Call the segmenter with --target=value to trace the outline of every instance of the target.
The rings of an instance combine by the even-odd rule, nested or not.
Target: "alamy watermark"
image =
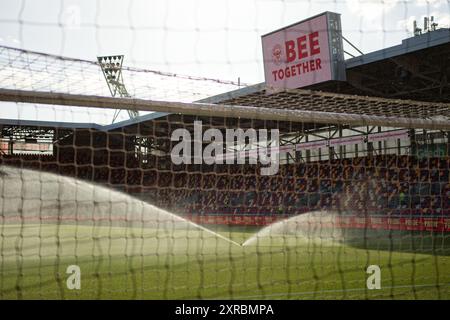
[[[62,19],[62,23],[67,29],[72,30],[79,30],[81,25],[81,10],[79,6],[77,5],[69,5],[63,12]]]
[[[279,134],[279,129],[262,129],[256,130],[252,128],[246,129],[225,129],[225,138],[221,130],[214,128],[207,129],[203,134],[203,126],[201,121],[194,121],[193,137],[190,131],[184,128],[179,128],[173,131],[171,137],[171,141],[180,141],[171,149],[171,158],[173,163],[177,165],[184,164],[200,164],[204,163],[209,165],[216,164],[244,164],[248,161],[249,164],[255,164],[259,163],[262,165],[261,170],[261,175],[273,175],[278,172],[280,159]],[[206,147],[202,146],[207,143]]]
[[[381,289],[381,270],[379,266],[377,265],[371,265],[367,267],[366,272],[366,273],[370,275],[367,279],[366,284],[367,285],[367,289],[372,290],[377,289]]]
[[[68,279],[67,277],[66,285],[69,290],[80,290],[81,288],[81,270],[79,266],[77,265],[69,265],[66,270],[66,274],[69,274]]]

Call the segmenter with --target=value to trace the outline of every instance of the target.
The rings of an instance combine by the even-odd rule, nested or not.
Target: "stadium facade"
[[[273,119],[256,116],[252,118],[230,113],[226,116],[214,112],[184,113],[155,112],[109,125],[0,119],[2,148],[1,163],[53,172],[91,181],[124,191],[160,207],[202,223],[261,225],[289,216],[317,210],[332,210],[341,213],[340,222],[351,227],[367,227],[367,219],[360,223],[359,217],[372,217],[371,227],[410,230],[450,231],[450,147],[448,122],[450,118],[450,92],[447,80],[450,75],[450,29],[440,29],[402,41],[400,45],[346,60],[346,81],[327,81],[300,89],[289,90],[268,94],[264,83],[199,100],[199,104],[252,107],[256,110],[274,110]],[[201,121],[205,130],[213,128],[223,132],[229,128],[278,129],[281,166],[277,175],[261,176],[259,164],[172,164],[170,152],[176,142],[171,141],[171,133],[178,128],[194,131],[194,121]],[[238,145],[239,150],[252,150],[252,145]],[[289,110],[300,116],[295,119],[289,117]],[[277,117],[281,109],[286,112]]]

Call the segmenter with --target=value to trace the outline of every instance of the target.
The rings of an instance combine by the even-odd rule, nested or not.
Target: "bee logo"
[[[283,56],[282,49],[281,45],[278,44],[273,47],[272,52],[273,61],[276,65],[280,65],[283,61],[282,60]]]

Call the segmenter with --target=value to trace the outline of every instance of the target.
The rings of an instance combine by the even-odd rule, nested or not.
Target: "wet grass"
[[[173,230],[169,232],[146,228],[36,224],[14,225],[6,224],[1,226],[0,250],[1,254],[0,271],[0,298],[5,299],[224,299],[232,298],[259,299],[450,299],[450,257],[435,250],[446,247],[446,242],[426,242],[424,235],[414,235],[414,242],[405,235],[397,237],[404,243],[415,244],[407,250],[392,245],[393,240],[383,235],[372,236],[371,241],[358,242],[359,235],[348,235],[348,241],[336,242],[300,237],[294,235],[274,236],[247,247],[240,247],[200,230]],[[213,227],[215,231],[241,244],[259,229],[251,227]],[[367,290],[367,265],[380,265],[382,289],[378,290]],[[67,277],[66,268],[74,264],[81,268],[81,290],[69,290],[66,285]]]

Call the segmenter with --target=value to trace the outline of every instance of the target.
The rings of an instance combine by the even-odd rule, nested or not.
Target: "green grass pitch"
[[[293,235],[265,238],[250,246],[240,247],[201,230],[158,230],[147,228],[136,228],[77,225],[35,224],[1,224],[0,231],[0,299],[7,299],[349,299],[450,299],[450,255],[443,251],[428,251],[394,250],[381,240],[369,249],[360,246],[315,239],[300,238]],[[215,231],[241,244],[255,233],[256,228],[230,227],[217,227]],[[381,269],[381,290],[367,290],[366,283],[368,265],[379,265]],[[66,270],[69,265],[78,265],[81,270],[81,289],[69,290],[66,285],[67,276]],[[424,247],[424,238],[416,245]]]

